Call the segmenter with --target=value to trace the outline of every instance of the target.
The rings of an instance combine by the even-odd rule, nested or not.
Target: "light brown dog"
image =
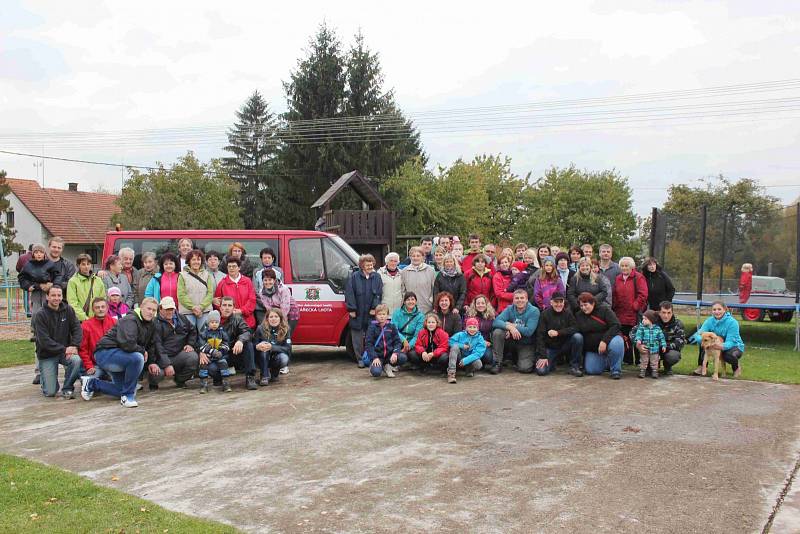
[[[701,334],[701,345],[704,350],[704,356],[702,366],[702,375],[705,376],[707,371],[708,362],[713,359],[714,367],[713,380],[719,380],[720,369],[724,378],[726,374],[725,362],[721,354],[721,350],[709,347],[723,343],[722,338],[712,332],[705,332]]]

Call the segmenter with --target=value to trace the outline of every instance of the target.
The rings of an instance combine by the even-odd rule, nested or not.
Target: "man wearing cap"
[[[517,356],[517,370],[522,373],[532,373],[534,368],[535,344],[535,333],[539,320],[540,311],[528,302],[528,293],[523,289],[514,290],[512,305],[507,307],[495,319],[493,323],[492,342],[493,354],[495,363],[489,371],[493,374],[501,373],[506,349],[513,355]]]
[[[173,297],[167,296],[162,299],[159,305],[159,311],[156,321],[156,332],[160,340],[157,350],[150,354],[146,365],[150,391],[157,390],[159,383],[166,377],[173,377],[177,388],[185,388],[185,383],[198,373],[199,365],[199,356],[196,349],[198,342],[197,330],[183,315],[176,312],[176,305]]]
[[[565,304],[565,297],[562,292],[558,291],[551,296],[550,306],[541,313],[537,330],[537,358],[534,372],[543,377],[556,369],[556,357],[562,354],[569,356],[570,374],[577,377],[584,376],[580,368],[583,345],[582,336],[578,333],[575,317]]]

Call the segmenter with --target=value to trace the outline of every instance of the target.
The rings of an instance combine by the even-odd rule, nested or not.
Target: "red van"
[[[276,264],[282,268],[285,282],[300,307],[300,319],[292,338],[293,344],[314,345],[345,346],[352,352],[348,326],[349,317],[344,300],[345,283],[358,262],[358,255],[340,236],[317,231],[291,230],[157,230],[153,231],[111,231],[106,234],[102,261],[126,246],[135,250],[134,267],[141,268],[141,253],[152,250],[158,256],[168,251],[177,252],[178,241],[182,238],[192,239],[195,247],[206,252],[213,250],[223,256],[232,242],[241,242],[252,265],[261,266],[259,251],[268,246],[276,252]]]

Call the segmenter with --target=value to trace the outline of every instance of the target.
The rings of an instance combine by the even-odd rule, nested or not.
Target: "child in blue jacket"
[[[369,366],[370,372],[373,377],[377,378],[384,374],[390,378],[394,377],[395,366],[403,365],[407,360],[406,354],[401,352],[402,344],[401,338],[396,326],[389,319],[389,307],[384,304],[378,304],[375,309],[376,320],[371,323],[368,328],[365,341],[364,363]]]
[[[458,366],[467,369],[467,376],[470,377],[474,376],[474,372],[482,368],[481,357],[485,354],[486,348],[486,343],[482,335],[479,330],[479,323],[478,319],[474,317],[470,317],[465,322],[465,330],[454,334],[449,340],[450,351],[447,377],[448,383],[456,383],[456,370]]]
[[[653,310],[647,310],[644,314],[632,341],[640,353],[640,369],[639,378],[645,378],[647,369],[649,363],[651,370],[651,378],[658,379],[658,373],[660,354],[666,351],[666,339],[662,330],[656,323],[659,315]]]

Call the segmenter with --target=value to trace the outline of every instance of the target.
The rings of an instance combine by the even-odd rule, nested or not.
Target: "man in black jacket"
[[[64,239],[58,236],[52,236],[48,243],[48,258],[55,264],[59,274],[54,283],[61,286],[65,293],[69,280],[78,272],[76,266],[70,261],[63,258],[62,254],[64,246]]]
[[[245,385],[247,390],[254,390],[258,388],[255,376],[256,369],[255,364],[254,348],[252,342],[252,334],[241,314],[234,314],[234,301],[232,297],[227,296],[222,298],[220,303],[221,325],[228,335],[232,345],[230,353],[227,359],[237,370],[243,369],[246,375]],[[200,365],[205,365],[209,362],[207,354],[200,353],[199,358]]]
[[[121,404],[125,407],[137,407],[138,403],[135,398],[136,388],[145,362],[151,353],[160,353],[160,339],[156,332],[155,321],[158,305],[155,299],[147,297],[142,302],[139,308],[120,319],[117,324],[102,337],[95,347],[95,358],[97,366],[111,375],[113,382],[105,382],[90,376],[81,376],[82,386],[81,395],[84,400],[90,400],[96,390],[108,395],[120,398]]]
[[[686,337],[683,323],[674,315],[673,306],[670,301],[662,301],[659,306],[658,318],[655,324],[661,328],[665,337],[667,346],[666,351],[661,354],[661,361],[664,366],[664,375],[673,375],[672,367],[680,361],[681,357],[681,351],[686,343]],[[631,331],[631,339],[635,336],[636,327]]]
[[[72,399],[74,383],[80,375],[81,361],[78,351],[82,337],[81,326],[73,309],[63,301],[63,291],[60,285],[51,285],[46,293],[47,304],[34,315],[33,328],[36,341],[36,352],[39,362],[42,392],[47,397],[54,397],[59,389],[58,376],[58,364],[65,366],[65,378],[61,393],[64,398]]]
[[[562,354],[569,354],[570,374],[577,377],[583,376],[581,369],[582,347],[582,336],[576,336],[577,330],[575,317],[565,304],[565,295],[557,290],[551,297],[551,306],[542,312],[537,329],[537,358],[535,370],[538,375],[543,376],[555,370],[557,357]]]
[[[180,388],[185,387],[185,382],[191,379],[199,370],[199,356],[196,350],[198,342],[197,330],[184,316],[176,312],[176,306],[173,298],[168,296],[162,299],[159,306],[159,313],[156,321],[156,330],[160,340],[159,352],[150,354],[147,364],[150,391],[158,390],[158,383],[166,377],[174,377],[176,386]]]

